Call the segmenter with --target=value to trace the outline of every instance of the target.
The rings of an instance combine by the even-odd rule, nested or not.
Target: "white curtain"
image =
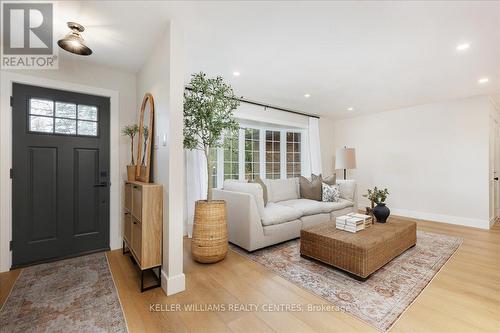
[[[195,202],[198,200],[202,200],[206,199],[207,185],[208,177],[207,179],[206,158],[203,151],[197,150],[184,150],[185,154],[185,190],[186,197],[185,200],[185,219],[184,223],[188,236],[191,237],[192,233],[194,214]]]
[[[314,117],[309,117],[308,136],[309,134],[309,145],[310,159],[311,173],[318,175],[322,173],[321,156],[320,140],[319,123],[319,119]]]

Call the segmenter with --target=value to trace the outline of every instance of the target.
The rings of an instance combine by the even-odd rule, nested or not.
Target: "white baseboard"
[[[391,214],[406,217],[424,220],[446,223],[451,224],[460,225],[484,229],[490,229],[490,221],[486,219],[479,219],[439,214],[423,212],[414,211],[403,209],[391,208]]]
[[[168,277],[166,272],[163,269],[161,272],[161,277],[162,287],[164,291],[167,295],[168,296],[181,292],[185,290],[185,276],[183,273],[170,277]]]

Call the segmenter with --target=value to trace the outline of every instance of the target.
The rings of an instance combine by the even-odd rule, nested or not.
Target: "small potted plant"
[[[198,200],[195,204],[195,209],[191,247],[192,257],[197,261],[203,263],[212,263],[222,260],[226,256],[228,247],[227,236],[226,207],[225,201],[219,200],[212,200],[212,182],[211,171],[214,163],[210,153],[211,149],[223,146],[222,136],[224,132],[239,130],[239,125],[233,116],[234,111],[239,105],[239,101],[235,98],[232,87],[225,82],[222,77],[208,78],[201,72],[193,75],[190,84],[190,88],[184,92],[184,148],[191,150],[195,149],[203,151],[205,155],[208,178],[207,200]]]
[[[135,125],[128,125],[123,127],[122,130],[122,135],[124,136],[128,136],[131,140],[131,162],[127,167],[127,177],[129,181],[135,181],[136,169],[134,154],[134,138],[138,132],[139,128],[137,124],[133,124]]]
[[[386,187],[382,190],[375,187],[372,189],[368,189],[366,194],[362,195],[367,198],[371,201],[371,211],[374,216],[379,223],[385,223],[390,214],[390,209],[386,206],[385,201],[389,193]]]

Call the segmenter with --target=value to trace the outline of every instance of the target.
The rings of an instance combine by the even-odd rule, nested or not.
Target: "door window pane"
[[[55,115],[56,117],[69,118],[75,119],[76,117],[76,104],[60,102],[56,102],[55,104],[55,108],[56,110]]]
[[[53,132],[53,118],[51,117],[34,116],[30,116],[30,123],[29,125],[30,131],[36,132],[51,133]]]
[[[78,118],[84,120],[88,120],[97,121],[97,107],[93,106],[83,105],[78,105]]]
[[[97,136],[97,122],[85,121],[80,121],[79,119],[78,124],[78,135],[91,136]]]
[[[98,136],[98,110],[96,106],[80,105],[65,102],[48,100],[39,98],[30,98],[29,103],[29,129],[31,132],[50,133],[69,135]]]
[[[56,118],[55,121],[55,133],[62,134],[75,135],[77,131],[76,130],[76,120],[66,119]]]
[[[257,129],[246,128],[245,131],[245,179],[255,179],[260,174],[259,155],[259,139],[260,131]]]
[[[53,116],[53,101],[40,99],[31,98],[30,101],[30,108],[29,113],[33,115]]]

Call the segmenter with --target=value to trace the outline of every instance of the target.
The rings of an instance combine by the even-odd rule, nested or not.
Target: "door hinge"
[[[14,99],[12,95],[10,98],[10,105],[12,108],[14,101]]]
[[[12,239],[9,243],[9,250],[12,251],[13,249],[13,243]]]
[[[14,173],[14,171],[11,167],[10,169],[10,179],[13,179]]]

